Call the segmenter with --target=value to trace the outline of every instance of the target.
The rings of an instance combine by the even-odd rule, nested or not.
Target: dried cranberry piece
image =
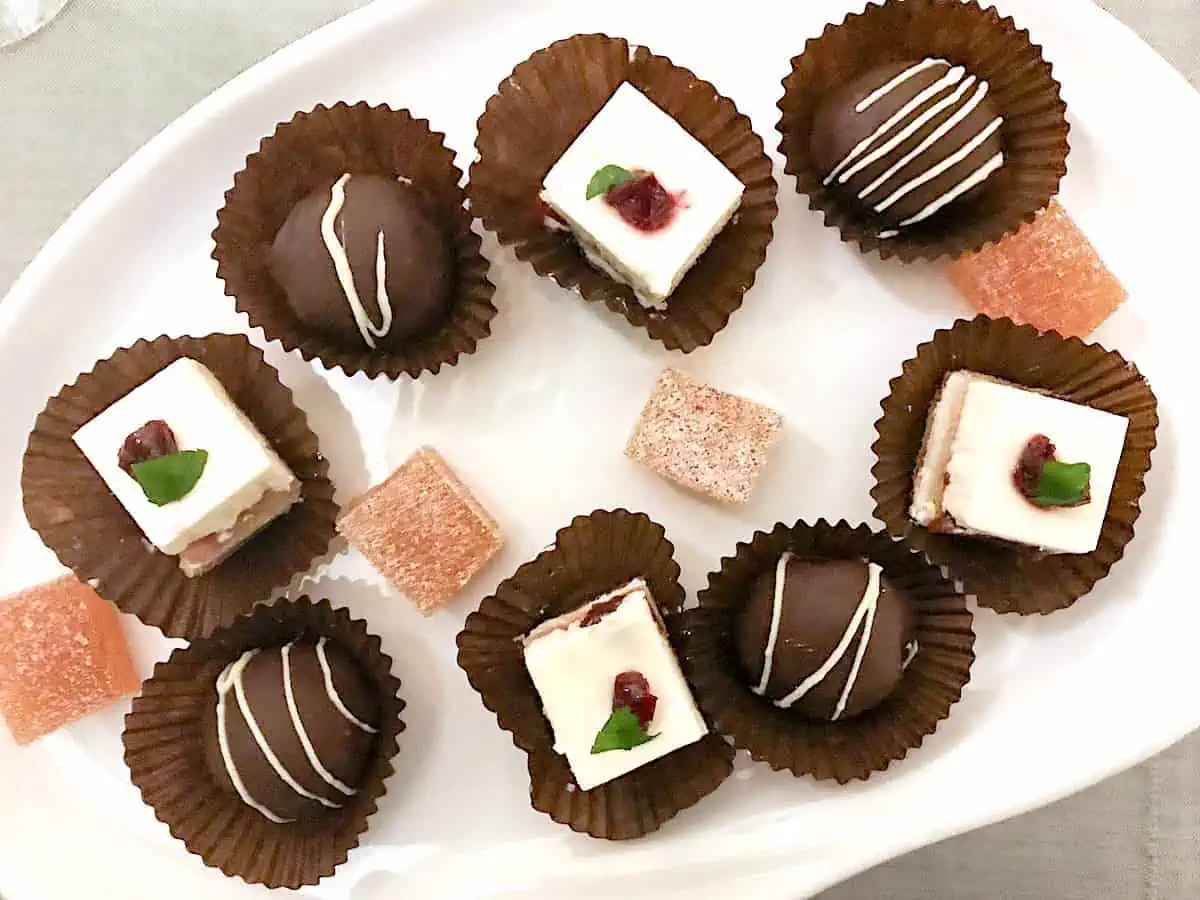
[[[538,219],[542,222],[543,226],[555,230],[569,230],[569,223],[555,210],[547,203],[538,196],[535,203],[535,209]]]
[[[132,476],[133,465],[178,452],[178,447],[175,436],[169,426],[163,420],[152,420],[126,437],[119,454],[118,462],[121,469]]]
[[[630,709],[638,719],[643,730],[648,730],[655,714],[658,699],[650,690],[649,683],[642,673],[635,671],[627,671],[619,674],[614,678],[613,701],[613,710],[623,707]]]
[[[627,181],[612,187],[605,195],[605,201],[619,213],[626,222],[636,229],[646,232],[654,232],[665,228],[673,219],[678,203],[676,199],[652,173],[642,173]]]
[[[1014,482],[1019,492],[1028,499],[1035,496],[1042,471],[1046,463],[1056,458],[1056,447],[1047,436],[1038,434],[1031,437],[1023,449],[1013,473]]]
[[[587,628],[601,621],[604,617],[613,612],[620,606],[623,598],[617,598],[594,604],[588,611],[580,623],[580,627]]]

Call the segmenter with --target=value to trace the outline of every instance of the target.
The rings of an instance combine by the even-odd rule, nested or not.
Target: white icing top
[[[908,513],[918,524],[979,534],[1041,548],[1049,553],[1092,553],[1098,544],[1125,443],[1128,420],[1122,416],[999,381],[986,375],[960,370],[948,375],[933,410],[914,482],[913,499]],[[1091,467],[1091,503],[1069,508],[1042,508],[1031,503],[1014,487],[1013,472],[1030,437],[1045,434],[1056,446],[1058,460],[1088,463]]]
[[[654,308],[665,306],[672,292],[740,206],[745,186],[715,155],[632,84],[623,82],[544,177],[541,199],[567,223],[589,255],[589,261],[616,279],[632,286],[641,304]],[[608,164],[653,172],[665,189],[681,201],[669,226],[654,232],[644,232],[630,226],[615,209],[598,197],[588,200],[585,189],[598,169]]]
[[[290,494],[299,482],[269,442],[233,400],[217,377],[203,363],[184,357],[172,363],[104,410],[75,433],[72,439],[150,542],[164,554],[178,555],[206,537],[233,529],[243,514],[257,506],[269,493]],[[208,461],[202,477],[191,492],[179,500],[159,507],[149,502],[137,481],[119,467],[119,454],[126,437],[152,420],[164,420],[173,432],[181,450],[207,450]]]
[[[524,661],[554,735],[554,748],[566,758],[580,790],[591,790],[704,737],[708,730],[668,641],[648,586],[637,579],[563,616],[542,623],[522,640]],[[658,700],[651,727],[656,739],[627,750],[595,754],[591,750],[598,732],[612,713],[614,681],[621,672],[640,671]],[[586,627],[581,624],[593,608],[619,600],[617,607]]]
[[[831,716],[831,721],[837,721],[843,715],[857,681],[861,666],[873,635],[874,622],[881,590],[881,567],[874,563],[868,563],[868,581],[862,597],[850,619],[841,638],[825,661],[810,675],[785,696],[773,702],[781,708],[789,708],[822,683],[844,658],[859,634],[854,658],[848,677]],[[785,552],[777,563],[772,613],[764,655],[763,671],[759,684],[751,690],[760,695],[765,694],[772,670],[782,614],[787,565],[794,556]]]
[[[360,333],[367,346],[374,349],[376,345],[375,339],[386,337],[392,328],[393,313],[386,287],[386,257],[384,232],[380,229],[377,239],[376,268],[376,297],[381,316],[380,325],[375,325],[362,302],[354,281],[353,273],[345,246],[336,231],[337,219],[345,203],[345,187],[352,175],[345,173],[335,182],[331,190],[331,200],[322,218],[321,227],[322,238],[332,260],[340,283]]]
[[[918,74],[934,66],[948,66],[945,74],[920,92],[847,153],[824,180],[824,184],[844,184],[861,171],[882,159],[946,111],[955,110],[949,118],[857,194],[859,200],[867,200],[887,188],[888,192],[871,204],[875,212],[882,213],[916,190],[964,162],[1003,126],[1003,118],[998,116],[990,120],[955,153],[921,168],[920,162],[942,141],[964,122],[985,100],[989,89],[988,83],[968,74],[962,66],[951,66],[944,59],[925,59],[910,66],[858,103],[854,112],[861,114]],[[956,182],[916,213],[900,222],[898,228],[881,232],[880,238],[895,237],[902,228],[924,221],[979,185],[1004,164],[1004,152],[997,152],[969,170]],[[906,169],[916,173],[897,184],[897,176]],[[927,106],[928,102],[951,87],[955,89]]]
[[[228,703],[231,693],[259,750],[278,777],[293,791],[328,808],[340,808],[342,804],[306,790],[286,768],[271,747],[247,701],[243,681],[246,668],[262,651],[255,649],[246,652],[224,669],[217,680],[217,736],[223,764],[235,790],[244,802],[272,822],[284,824],[295,820],[282,817],[256,800],[241,777],[231,751],[228,733]],[[291,672],[290,655],[295,643],[280,648],[284,697],[292,724],[309,762],[322,780],[346,796],[353,796],[356,791],[336,778],[321,762],[302,719],[296,702]],[[350,722],[364,732],[375,734],[377,729],[360,720],[349,711],[334,684],[325,648],[326,638],[321,638],[314,648],[323,673],[326,693],[332,705]]]

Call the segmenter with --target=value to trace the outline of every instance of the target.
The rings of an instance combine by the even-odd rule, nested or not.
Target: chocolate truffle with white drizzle
[[[351,660],[322,638],[314,644],[294,643],[281,647],[245,652],[222,671],[216,681],[214,714],[205,732],[206,758],[216,780],[271,822],[279,824],[314,818],[326,811],[340,809],[353,797],[379,731],[378,712],[369,683]]]
[[[782,708],[794,710],[812,718],[837,721],[860,714],[879,704],[894,690],[918,648],[914,640],[915,607],[909,597],[889,583],[880,566],[860,560],[803,559],[784,552],[775,567],[757,581],[737,623],[737,651],[751,689]]]
[[[903,229],[928,221],[953,204],[969,201],[1004,163],[1002,132],[1004,121],[989,93],[989,84],[960,67],[938,58],[882,64],[848,83],[821,103],[813,123],[811,146],[813,161],[824,177],[824,184],[844,193],[882,223],[881,238],[894,237]]]
[[[433,330],[447,315],[454,285],[453,260],[449,239],[419,191],[405,180],[375,175],[346,175],[309,193],[291,211],[275,239],[269,256],[272,275],[285,291],[290,308],[304,325],[347,345],[386,350]]]

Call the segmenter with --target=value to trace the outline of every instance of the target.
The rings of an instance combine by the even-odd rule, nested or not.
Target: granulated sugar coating
[[[387,480],[369,490],[344,513],[337,526],[340,533],[427,616],[448,602],[500,549],[504,541],[498,525],[433,448],[423,447],[406,460]]]
[[[13,595],[0,602],[0,715],[18,744],[26,744],[97,711],[123,697],[136,692],[140,686],[114,607],[72,576],[67,576]]]
[[[725,503],[744,503],[749,499],[783,423],[780,413],[744,398],[715,389],[675,369],[666,369],[660,376],[625,451],[629,457],[676,484]]]
[[[1020,324],[1029,324],[1041,330],[1085,338],[1098,327],[1127,299],[1126,291],[1105,266],[1090,242],[1059,203],[1052,200],[1048,208],[1032,223],[1011,236],[952,263],[949,268],[950,280],[976,310],[994,318],[1007,317]]]

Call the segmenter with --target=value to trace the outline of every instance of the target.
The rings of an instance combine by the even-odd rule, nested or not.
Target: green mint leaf
[[[610,164],[602,167],[593,175],[588,185],[585,199],[589,200],[607,193],[611,188],[631,180],[634,176],[632,172],[620,166]]]
[[[1052,460],[1044,463],[1032,500],[1036,505],[1044,507],[1068,507],[1080,505],[1089,502],[1089,495],[1091,466],[1086,463],[1064,463]]]
[[[630,750],[634,747],[647,743],[659,735],[648,735],[641,725],[636,715],[627,707],[622,706],[615,709],[596,737],[590,753],[594,755],[615,750]]]
[[[131,472],[149,501],[159,507],[181,499],[191,492],[204,472],[208,459],[208,452],[204,450],[189,450],[170,454],[134,464]]]

